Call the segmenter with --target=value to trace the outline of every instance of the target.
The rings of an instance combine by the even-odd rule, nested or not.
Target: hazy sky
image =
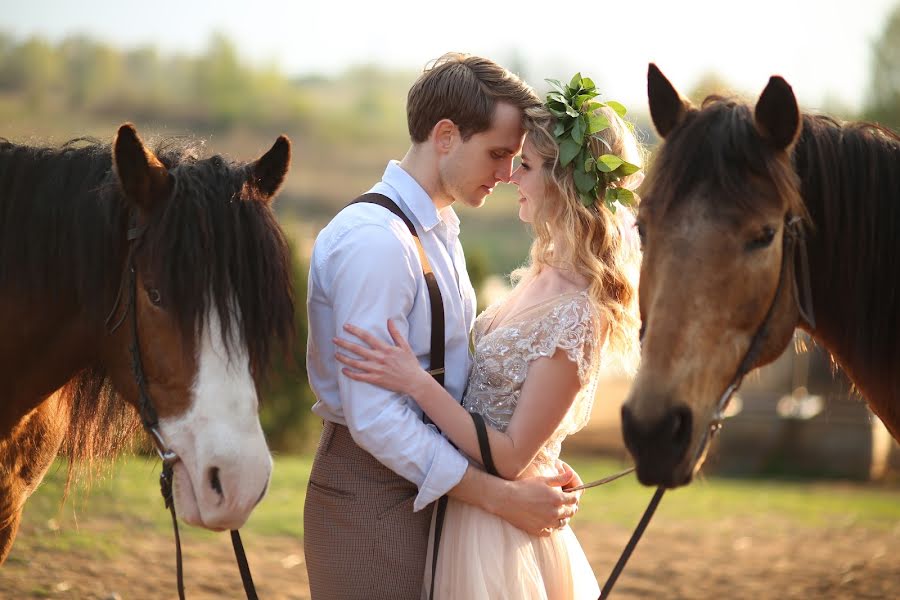
[[[869,84],[871,44],[879,37],[890,11],[900,0],[755,0],[747,3],[731,0],[521,0],[516,2],[403,0],[398,2],[233,0],[131,2],[124,0],[0,0],[0,28],[21,37],[39,33],[55,41],[70,33],[83,32],[125,48],[152,43],[164,51],[201,52],[213,31],[223,32],[236,43],[245,60],[255,63],[274,62],[289,74],[330,73],[359,62],[415,69],[449,49],[481,54],[508,64],[518,57],[530,82],[541,87],[543,77],[566,78],[578,69],[596,79],[607,98],[645,105],[646,67],[653,60],[679,89],[689,90],[705,72],[716,71],[740,90],[757,95],[773,72],[782,75],[792,84],[802,104],[813,109],[826,102],[857,109]]]

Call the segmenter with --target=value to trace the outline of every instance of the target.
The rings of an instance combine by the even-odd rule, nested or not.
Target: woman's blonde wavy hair
[[[573,179],[573,163],[563,168],[559,162],[559,148],[552,133],[557,120],[543,107],[526,109],[525,126],[528,138],[537,155],[545,183],[545,200],[535,203],[532,225],[534,236],[527,263],[511,274],[511,282],[517,286],[530,281],[547,266],[571,266],[590,281],[588,293],[601,322],[606,326],[607,342],[603,361],[614,357],[627,372],[634,372],[639,358],[639,336],[640,321],[637,306],[637,279],[641,253],[635,239],[632,209],[620,206],[614,215],[599,199],[592,207],[585,207],[581,201]],[[611,109],[600,108],[612,126],[590,137],[592,155],[614,154],[633,164],[643,165],[643,151],[630,126]],[[639,183],[641,176],[636,173],[614,184],[631,189]]]

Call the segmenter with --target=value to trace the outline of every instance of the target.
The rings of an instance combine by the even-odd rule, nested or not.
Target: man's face
[[[451,149],[443,158],[439,166],[442,185],[446,193],[454,200],[471,207],[479,207],[484,204],[486,196],[490,194],[498,181],[508,182],[511,174],[513,159],[521,149],[524,133],[522,122],[522,112],[517,108],[509,104],[500,102],[495,107],[491,126],[488,130],[472,135],[466,142],[457,136]]]

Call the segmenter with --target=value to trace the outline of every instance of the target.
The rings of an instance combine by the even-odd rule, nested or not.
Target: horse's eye
[[[643,247],[645,240],[645,231],[644,224],[638,220],[634,225],[637,231],[641,247]]]
[[[746,251],[752,251],[762,249],[768,247],[774,239],[775,233],[775,228],[767,226],[762,229],[761,234],[747,243],[746,246]]]
[[[146,290],[148,298],[153,305],[158,306],[161,304],[161,295],[157,288],[149,288]]]

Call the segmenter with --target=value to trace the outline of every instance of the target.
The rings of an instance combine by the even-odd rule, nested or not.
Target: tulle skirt
[[[442,531],[436,572],[434,600],[578,600],[599,598],[600,588],[584,553],[570,526],[556,531],[546,537],[532,536],[491,514],[469,504],[449,499]],[[423,589],[423,599],[427,599],[430,591],[434,528],[433,522]]]

